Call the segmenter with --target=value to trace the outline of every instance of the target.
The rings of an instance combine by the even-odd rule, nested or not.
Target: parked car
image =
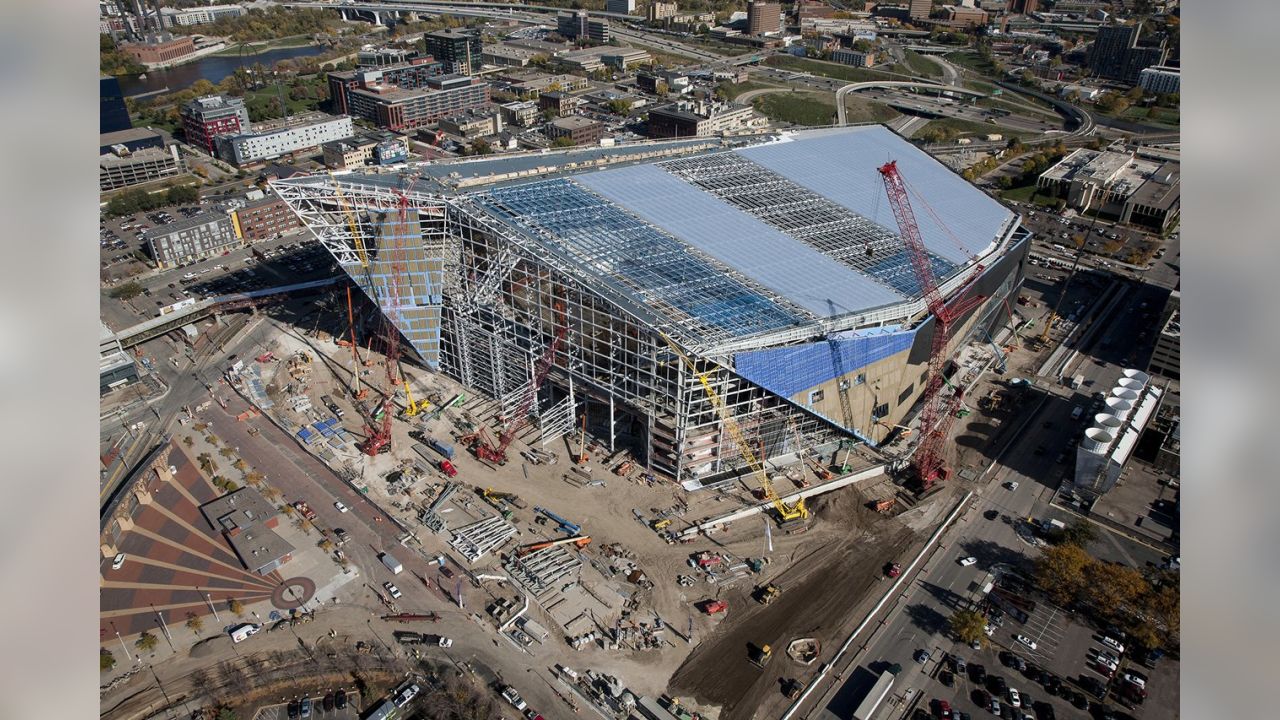
[[[1037,643],[1029,637],[1019,634],[1015,635],[1015,640],[1033,651],[1037,649]]]
[[[112,563],[112,569],[116,570],[120,569],[123,565],[126,559],[125,553],[119,553],[114,556]]]
[[[959,564],[966,567],[974,565],[977,561],[976,557],[972,556],[962,558],[958,560]]]
[[[347,506],[343,503],[339,501],[334,501],[334,507],[341,513],[347,513],[349,510]]]
[[[390,582],[384,582],[383,587],[393,599],[400,599],[403,595],[396,585]]]

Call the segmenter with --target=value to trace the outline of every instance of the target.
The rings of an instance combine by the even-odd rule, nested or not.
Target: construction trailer
[[[749,137],[640,143],[634,146],[499,157],[414,167],[412,188],[396,173],[357,172],[292,177],[271,185],[368,295],[378,298],[422,363],[499,402],[504,424],[525,407],[535,421],[519,439],[536,443],[574,435],[584,414],[592,435],[611,453],[626,449],[645,470],[677,477],[692,489],[717,485],[752,471],[701,380],[708,382],[762,464],[799,453],[883,442],[896,425],[909,423],[927,373],[934,325],[876,169],[892,154],[919,207],[919,231],[943,297],[951,298],[977,272],[964,291],[986,299],[954,324],[949,356],[972,337],[994,331],[1007,317],[1001,303],[1018,293],[1030,237],[1017,216],[926,154],[879,125]],[[407,197],[414,238],[392,221]],[[544,354],[552,360],[541,386],[534,382]],[[693,365],[682,362],[664,336],[683,350]],[[398,229],[394,244],[380,235],[390,226]]]

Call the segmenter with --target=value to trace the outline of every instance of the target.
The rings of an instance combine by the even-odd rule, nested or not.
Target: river
[[[279,48],[252,55],[210,55],[193,62],[167,69],[148,72],[145,79],[134,76],[121,76],[118,81],[125,96],[135,95],[168,89],[173,92],[185,89],[202,78],[216,84],[233,73],[241,64],[248,65],[261,63],[268,68],[280,60],[317,55],[323,52],[325,47],[308,45],[299,47]]]

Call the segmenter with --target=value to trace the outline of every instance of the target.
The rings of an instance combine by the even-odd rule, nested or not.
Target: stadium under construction
[[[1017,298],[1030,239],[1018,216],[882,125],[492,157],[277,180],[271,184],[363,290],[374,298],[426,365],[499,402],[507,419],[529,408],[543,441],[574,432],[584,420],[610,450],[629,449],[648,470],[706,485],[744,471],[739,433],[762,459],[854,442],[878,446],[910,418],[928,371],[933,322],[877,168],[894,159],[908,188],[941,295],[982,298],[953,331],[949,353],[1009,320],[1007,299]],[[737,420],[727,429],[718,402]]]

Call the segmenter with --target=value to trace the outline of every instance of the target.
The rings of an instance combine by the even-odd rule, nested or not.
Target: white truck
[[[389,554],[384,552],[379,557],[380,561],[391,571],[393,575],[399,575],[403,570],[403,565],[395,558]]]
[[[243,623],[232,628],[229,633],[233,642],[238,643],[257,633],[261,630],[261,625],[250,623]]]

